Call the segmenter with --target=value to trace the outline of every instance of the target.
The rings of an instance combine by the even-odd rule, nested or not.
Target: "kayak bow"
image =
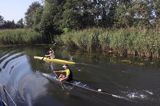
[[[76,64],[75,62],[71,61],[64,60],[60,59],[51,59],[46,57],[34,56],[34,59],[42,60],[47,62],[51,62],[59,64],[67,64],[71,65]]]

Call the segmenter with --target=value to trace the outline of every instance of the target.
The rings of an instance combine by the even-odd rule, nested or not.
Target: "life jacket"
[[[66,72],[66,76],[68,76],[68,79],[65,81],[72,81],[73,79],[73,75],[71,70],[70,69],[66,69],[65,72]]]

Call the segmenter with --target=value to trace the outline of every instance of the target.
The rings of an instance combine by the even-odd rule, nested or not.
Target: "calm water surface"
[[[94,53],[89,55],[86,53],[74,51],[68,51],[64,48],[59,49],[55,48],[55,53],[57,58],[68,60],[73,60],[78,64],[70,66],[73,71],[74,79],[75,79],[87,84],[89,86],[95,88],[99,88],[107,92],[107,94],[103,94],[90,91],[81,88],[75,87],[70,90],[64,89],[56,83],[50,81],[41,75],[40,73],[51,73],[50,65],[41,60],[37,60],[33,59],[33,56],[44,56],[44,55],[49,47],[45,46],[36,46],[32,47],[0,47],[0,85],[4,86],[15,102],[19,106],[92,106],[140,106],[160,106],[160,68],[157,66],[141,66],[130,64],[126,64],[119,62],[114,58],[109,57]],[[55,65],[54,68],[60,68],[62,65]]]

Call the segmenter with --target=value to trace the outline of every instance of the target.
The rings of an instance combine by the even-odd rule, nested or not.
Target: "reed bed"
[[[103,51],[107,53],[116,53],[122,55],[126,55],[126,56],[130,55],[139,56],[149,57],[154,58],[152,57],[158,58],[160,55],[160,33],[155,30],[139,29],[135,28],[119,29],[100,29],[92,28],[94,29],[89,29],[78,31],[74,31],[67,33],[64,34],[57,38],[59,43],[61,43],[70,47],[74,47],[73,46],[89,52],[93,50],[99,50]]]
[[[0,30],[0,44],[8,44],[6,45],[15,44],[34,44],[42,42],[42,37],[39,33],[34,31],[35,30],[27,29],[8,29],[6,30]]]

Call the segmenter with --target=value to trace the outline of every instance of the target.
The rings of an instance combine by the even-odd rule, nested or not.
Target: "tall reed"
[[[57,39],[59,39],[59,43],[62,43],[71,47],[71,45],[73,45],[79,48],[87,51],[91,51],[96,49],[108,52],[110,49],[118,53],[122,54],[125,52],[126,54],[130,54],[131,53],[135,55],[135,54],[143,56],[152,57],[154,56],[159,57],[160,53],[160,33],[153,29],[151,30],[134,28],[120,29],[98,29],[95,28],[91,29],[87,29],[79,31],[73,31],[62,35]]]
[[[34,44],[42,42],[42,37],[39,33],[34,31],[30,29],[14,29],[12,30],[8,29],[6,30],[0,30],[0,44]]]

